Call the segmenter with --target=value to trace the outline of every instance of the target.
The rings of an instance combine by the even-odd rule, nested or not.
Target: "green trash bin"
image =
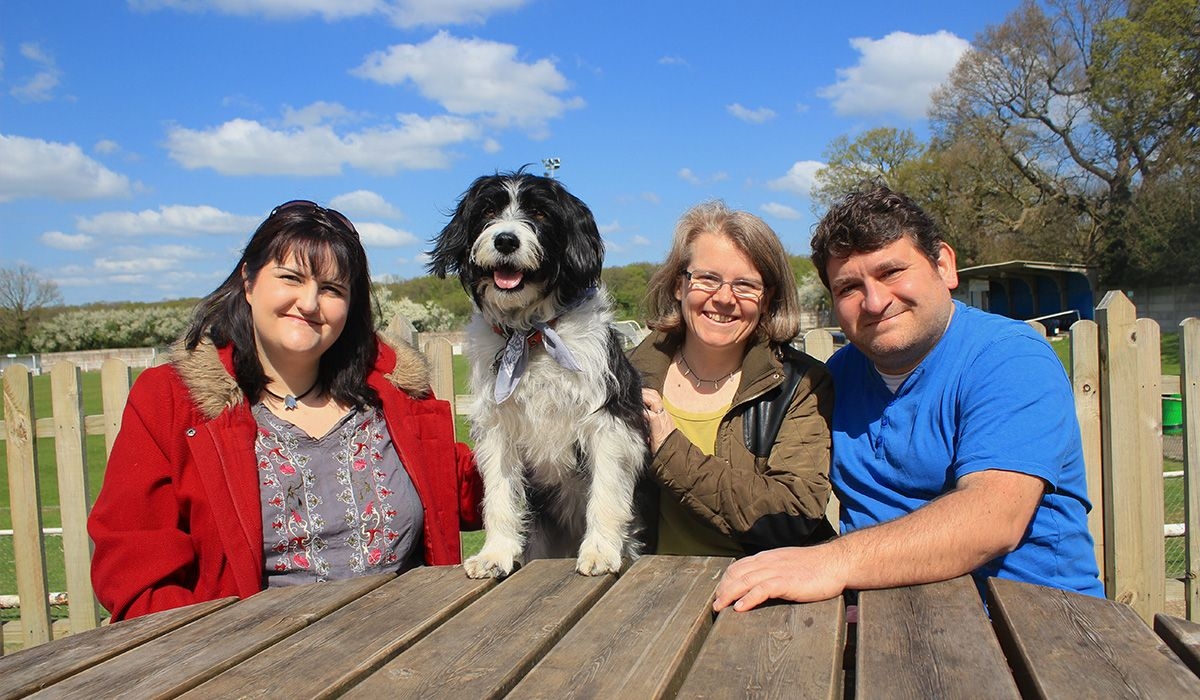
[[[1180,394],[1162,394],[1162,430],[1164,435],[1177,435],[1182,434],[1183,423],[1182,412],[1182,400]]]

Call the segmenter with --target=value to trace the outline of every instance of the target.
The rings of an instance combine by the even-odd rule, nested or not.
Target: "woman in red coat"
[[[201,302],[183,342],[172,353],[171,363],[144,371],[132,389],[88,528],[95,545],[91,575],[98,599],[117,620],[230,595],[245,597],[269,587],[460,562],[460,529],[479,529],[481,486],[469,448],[455,441],[449,404],[432,397],[425,359],[408,345],[389,346],[375,335],[367,258],[353,225],[339,213],[304,200],[278,206],[255,232],[230,277]]]

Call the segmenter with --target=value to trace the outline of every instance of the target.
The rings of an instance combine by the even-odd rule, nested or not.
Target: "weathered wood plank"
[[[0,659],[0,700],[17,698],[50,686],[76,673],[96,665],[121,653],[200,618],[237,600],[231,597],[170,610],[157,614],[133,619],[70,635],[51,644],[45,644],[22,650]]]
[[[1165,699],[1200,697],[1200,682],[1129,606],[1118,602],[1025,583],[995,578],[989,580],[993,625],[1024,697],[1047,698],[1106,698],[1129,697]]]
[[[40,503],[39,471],[33,425],[32,375],[23,365],[11,365],[3,374],[4,410],[7,430],[6,450],[13,529],[13,544],[18,594],[21,599],[22,648],[26,648],[47,642],[51,639],[51,631],[42,518]]]
[[[72,363],[59,361],[51,369],[52,411],[55,425],[54,438],[66,581],[69,602],[68,613],[71,633],[77,633],[96,628],[101,618],[102,610],[95,598],[90,576],[92,545],[86,529],[86,523],[91,501],[89,492],[85,437],[83,433],[83,413],[80,369]]]
[[[865,698],[1018,698],[1018,693],[996,638],[988,622],[978,591],[970,575],[946,581],[895,589],[863,591],[859,594],[855,673],[856,695]]]
[[[1161,613],[1155,616],[1154,625],[1155,632],[1192,672],[1200,676],[1200,624]]]
[[[88,435],[99,431],[105,435],[106,455],[111,455],[112,446],[119,431],[124,410],[132,382],[132,371],[126,363],[115,358],[109,358],[103,363],[101,371],[101,388],[103,411],[97,431],[89,431]]]
[[[1138,432],[1141,418],[1141,392],[1139,388],[1137,324],[1133,304],[1120,291],[1110,291],[1104,295],[1096,311],[1100,331],[1101,385],[1103,425],[1103,487],[1105,507],[1105,582],[1107,596],[1130,605],[1147,621],[1155,611],[1150,606],[1153,578],[1160,586],[1164,585],[1161,559],[1152,571],[1145,570],[1146,550],[1153,540],[1163,541],[1161,521],[1156,526],[1142,515],[1152,506],[1142,502],[1142,479],[1147,470]]]
[[[1080,427],[1089,498],[1092,508],[1088,515],[1088,527],[1094,542],[1094,550],[1101,581],[1105,580],[1105,544],[1104,531],[1105,513],[1101,416],[1099,341],[1097,323],[1089,320],[1080,320],[1070,327],[1071,347],[1071,366],[1070,373],[1073,389],[1076,414]]]
[[[456,397],[454,390],[453,367],[453,347],[448,339],[435,337],[427,341],[421,349],[428,359],[431,372],[430,385],[436,397],[451,402],[451,411],[455,411]]]
[[[845,641],[844,606],[839,597],[826,601],[804,604],[772,604],[741,613],[728,608],[719,615],[676,697],[693,699],[756,698],[816,698],[841,699],[843,694],[842,663]]]
[[[1141,545],[1141,565],[1145,578],[1145,605],[1135,609],[1149,625],[1155,613],[1164,610],[1166,598],[1165,573],[1165,539],[1161,535],[1165,521],[1164,500],[1161,383],[1161,336],[1158,324],[1150,319],[1140,318],[1135,324],[1138,378],[1136,400],[1138,407],[1138,422],[1133,428],[1138,436],[1139,462],[1142,466],[1140,484],[1141,515],[1145,538]]]
[[[408,572],[183,695],[196,700],[221,697],[264,698],[277,696],[283,691],[290,699],[336,697],[424,636],[495,585],[495,580],[482,581],[469,579],[460,567],[421,567]],[[320,659],[320,663],[306,664],[303,673],[296,673],[297,660]],[[287,678],[286,687],[279,684],[282,678]]]
[[[650,556],[639,559],[587,615],[545,656],[513,690],[509,698],[550,698],[579,697],[651,699],[671,696],[680,686],[712,623],[711,599],[720,576],[731,560],[723,557],[684,557]]]
[[[388,574],[321,584],[270,589],[206,616],[185,627],[151,640],[101,664],[82,671],[60,682],[45,692],[47,697],[92,698],[122,697],[157,698],[173,697],[215,676],[393,578]],[[197,640],[220,640],[219,644],[198,644]]]
[[[1185,606],[1187,617],[1193,621],[1200,620],[1200,318],[1189,317],[1182,322],[1179,347],[1180,371],[1178,393],[1182,396],[1184,457],[1186,466],[1184,516],[1186,525],[1185,546]]]
[[[587,611],[613,583],[614,576],[586,577],[574,572],[575,559],[533,560],[504,581],[504,585],[488,593],[346,693],[347,698],[383,697],[444,698],[494,698],[503,696],[554,643]]]

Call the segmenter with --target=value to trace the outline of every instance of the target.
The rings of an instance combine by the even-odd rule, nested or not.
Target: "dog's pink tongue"
[[[504,289],[512,289],[519,285],[523,278],[523,274],[519,272],[497,270],[493,272],[494,281],[497,287]]]

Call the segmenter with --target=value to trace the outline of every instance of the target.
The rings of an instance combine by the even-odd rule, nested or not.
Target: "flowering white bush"
[[[407,298],[393,299],[389,288],[378,286],[373,290],[380,314],[377,324],[383,328],[399,315],[407,319],[418,332],[431,332],[452,330],[461,322],[453,313],[431,300],[421,304]]]
[[[39,325],[31,341],[34,352],[50,352],[135,347],[153,347],[167,345],[179,338],[186,329],[192,314],[191,307],[147,305],[121,308],[81,309],[62,313],[46,320]]]

